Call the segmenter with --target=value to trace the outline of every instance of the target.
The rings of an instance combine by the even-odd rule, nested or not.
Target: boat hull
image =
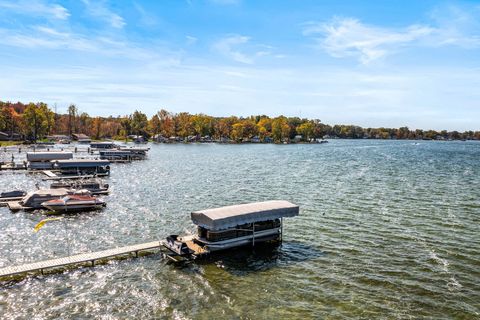
[[[280,228],[274,228],[255,232],[254,236],[250,235],[219,241],[214,241],[214,242],[199,238],[197,236],[179,237],[176,235],[172,235],[167,238],[164,246],[175,255],[189,257],[195,259],[208,254],[225,250],[243,247],[268,242],[278,242],[281,238],[281,232]]]
[[[82,201],[76,200],[64,202],[56,200],[57,201],[50,201],[42,203],[42,206],[47,209],[57,212],[65,212],[84,211],[88,211],[97,210],[101,209],[107,205],[104,201],[97,199],[93,200]]]

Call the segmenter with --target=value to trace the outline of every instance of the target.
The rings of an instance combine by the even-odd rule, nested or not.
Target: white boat
[[[42,206],[50,210],[58,212],[84,211],[93,210],[97,210],[102,208],[106,206],[106,203],[101,199],[96,197],[79,195],[68,195],[60,199],[56,199],[48,201],[42,203]]]
[[[190,235],[184,236],[172,235],[167,238],[163,245],[171,252],[166,256],[176,261],[176,256],[182,257],[195,258],[214,252],[249,245],[253,245],[264,242],[278,242],[282,240],[283,222],[283,218],[288,217],[293,217],[299,215],[299,206],[287,201],[267,201],[196,211],[191,213],[192,222],[198,227],[198,231],[196,235]]]
[[[29,192],[19,201],[11,201],[7,202],[7,206],[13,211],[43,209],[43,203],[47,201],[56,199],[60,199],[70,194],[81,195],[90,195],[90,192],[87,190],[71,190],[63,188],[56,189],[43,189]]]

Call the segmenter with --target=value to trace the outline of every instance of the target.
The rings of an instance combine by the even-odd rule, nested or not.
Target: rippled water
[[[81,319],[104,318],[285,319],[330,318],[480,318],[480,142],[434,142],[337,140],[325,145],[152,145],[147,161],[114,165],[108,182],[112,188],[107,208],[101,212],[67,216],[63,221],[49,223],[38,233],[32,233],[33,226],[45,216],[38,213],[12,213],[0,207],[0,267],[87,251],[156,240],[175,232],[193,230],[189,217],[192,210],[253,201],[273,199],[289,200],[301,206],[301,216],[286,220],[283,246],[273,250],[249,250],[218,256],[211,260],[179,268],[167,263],[157,255],[130,260],[115,261],[105,265],[46,276],[31,277],[21,281],[0,284],[0,315],[2,319],[49,318],[70,318]],[[1,191],[18,188],[31,190],[40,176],[0,172]]]

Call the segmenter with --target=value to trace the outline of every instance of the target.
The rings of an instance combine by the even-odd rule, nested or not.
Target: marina
[[[475,291],[476,269],[480,256],[474,244],[478,241],[478,197],[478,189],[470,186],[477,184],[480,176],[477,160],[480,150],[475,142],[441,142],[332,140],[327,144],[308,145],[148,144],[150,148],[146,160],[111,164],[111,173],[101,180],[109,186],[106,207],[99,211],[55,215],[63,220],[48,222],[37,232],[32,231],[39,222],[50,217],[46,210],[22,211],[12,214],[7,207],[0,207],[0,269],[8,268],[147,243],[156,242],[148,257],[135,260],[135,251],[97,260],[80,262],[64,266],[36,270],[9,276],[0,285],[0,307],[2,314],[25,318],[34,313],[40,318],[59,317],[64,313],[87,317],[107,314],[119,318],[175,317],[180,311],[185,318],[232,318],[242,316],[253,318],[320,318],[324,315],[337,312],[345,317],[376,318],[383,314],[441,318],[459,316],[475,318],[479,298]],[[212,252],[200,258],[176,255],[164,246],[169,236],[178,235],[193,253],[206,248],[192,239],[196,237],[228,243],[230,237],[253,232],[253,224],[242,230],[213,230],[218,226],[208,221],[209,211],[234,205],[281,199],[300,206],[300,215],[293,217],[284,217],[282,241],[266,248],[259,242],[252,247],[253,238],[240,247]],[[51,183],[81,182],[85,178],[44,181],[46,174],[7,170],[0,173],[0,178],[5,186],[2,192],[17,190],[30,191],[50,187]],[[275,218],[267,230],[279,230]],[[198,228],[201,223],[207,232],[203,238]],[[105,311],[92,307],[104,308],[114,303],[114,308]],[[170,258],[176,259],[189,262],[179,265]],[[193,220],[191,212],[198,212],[199,219]],[[257,221],[255,231],[262,231]]]
[[[282,239],[283,225],[283,218],[297,216],[299,212],[298,206],[286,201],[269,201],[263,202],[237,205],[192,212],[192,220],[198,227],[198,235],[184,236],[170,235],[165,240],[83,254],[79,254],[71,256],[17,266],[8,267],[0,269],[0,280],[19,274],[26,274],[30,272],[39,272],[43,274],[44,270],[76,265],[87,262],[94,266],[96,261],[121,256],[132,253],[137,257],[140,251],[161,247],[167,249],[163,256],[174,262],[182,262],[203,257],[217,251],[230,250],[248,245],[254,247],[260,243],[269,242],[280,243]],[[104,202],[91,197],[68,195],[63,198],[42,202],[41,206],[51,210],[60,212],[90,210],[104,206]],[[93,203],[84,204],[80,200],[85,200]],[[67,202],[72,199],[72,203]]]

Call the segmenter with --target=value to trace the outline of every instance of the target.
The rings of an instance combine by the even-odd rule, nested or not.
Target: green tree
[[[30,103],[25,109],[23,114],[24,128],[24,133],[34,141],[36,142],[38,137],[41,137],[45,135],[48,128],[48,120],[44,110],[41,106]]]
[[[132,133],[136,135],[140,135],[148,137],[147,128],[148,124],[148,120],[147,116],[143,113],[137,110],[136,110],[131,117],[131,129]]]
[[[121,134],[126,140],[129,134],[130,135],[132,131],[131,118],[131,116],[126,116],[128,117],[125,117],[120,120],[121,128]]]

